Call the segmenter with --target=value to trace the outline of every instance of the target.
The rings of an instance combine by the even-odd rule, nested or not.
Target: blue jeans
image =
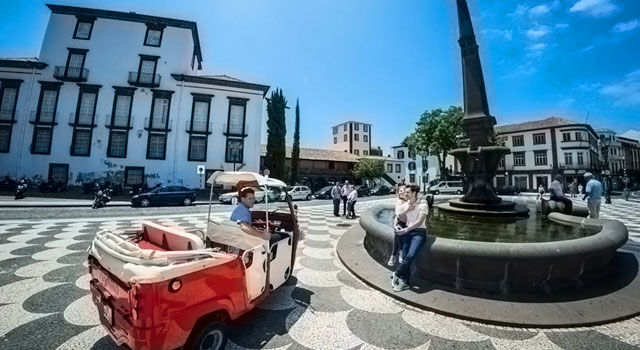
[[[426,239],[426,234],[422,231],[417,231],[413,230],[405,234],[402,240],[402,248],[404,255],[403,262],[399,264],[395,271],[395,275],[403,280],[407,284],[409,283],[411,271],[411,266],[421,248],[423,247]]]
[[[402,245],[403,239],[406,235],[398,235],[394,233],[394,236],[392,250],[391,255],[398,255],[398,250],[402,249]],[[398,221],[397,224],[402,228],[406,228],[406,223],[402,222],[403,221]],[[404,256],[404,251],[403,254]]]

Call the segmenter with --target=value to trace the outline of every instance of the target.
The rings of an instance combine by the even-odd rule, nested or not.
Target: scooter
[[[111,200],[111,196],[110,195],[112,190],[108,188],[107,189],[98,191],[95,196],[94,201],[92,208],[95,209],[103,207]]]
[[[26,196],[27,184],[23,181],[16,187],[15,196],[15,200],[24,199]]]

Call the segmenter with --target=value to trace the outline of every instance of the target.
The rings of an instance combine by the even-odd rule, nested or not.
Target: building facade
[[[93,180],[109,181],[129,186],[144,182],[180,184],[191,187],[204,187],[204,177],[216,170],[258,170],[262,114],[264,109],[264,98],[269,86],[249,83],[223,75],[202,75],[201,70],[203,61],[196,22],[132,13],[53,5],[47,5],[51,13],[38,60],[0,60],[0,99],[2,103],[0,124],[0,175],[57,180],[74,185]],[[198,174],[196,170],[201,165],[206,168],[206,174]]]
[[[556,174],[563,174],[566,184],[576,179],[581,183],[585,182],[581,175],[588,171],[594,171],[599,168],[597,142],[598,136],[591,126],[556,117],[552,117],[547,119],[517,124],[498,126],[494,128],[498,141],[509,147],[511,151],[500,163],[494,181],[494,186],[499,187],[507,185],[519,187],[520,189],[533,191],[540,186],[547,188]]]
[[[405,183],[410,184],[416,184],[422,186],[439,177],[438,161],[436,156],[427,156],[425,157],[417,155],[404,146],[400,145],[391,147],[391,153],[394,158],[403,162],[403,166],[405,177]]]
[[[359,156],[367,156],[371,154],[371,133],[372,124],[349,121],[332,127],[332,134],[333,140],[331,148],[333,150],[345,152]]]

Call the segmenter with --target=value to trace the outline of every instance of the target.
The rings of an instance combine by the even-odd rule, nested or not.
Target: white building
[[[609,170],[614,174],[621,170],[625,169],[625,154],[623,149],[623,145],[621,141],[614,130],[608,129],[597,129],[598,137],[603,138],[604,142],[608,145],[608,162]]]
[[[343,151],[358,156],[368,156],[371,152],[371,124],[363,123],[353,121],[349,121],[332,127],[333,142],[331,148],[333,150]]]
[[[124,12],[55,5],[47,5],[51,13],[38,59],[0,59],[0,175],[60,180],[72,184],[97,179],[132,185],[147,181],[152,185],[159,182],[181,184],[192,187],[203,187],[204,176],[196,173],[197,165],[204,165],[208,174],[217,169],[259,171],[261,124],[264,98],[269,86],[244,82],[224,75],[208,76],[200,74],[203,60],[196,22]]]
[[[436,156],[431,156],[423,157],[414,153],[416,152],[409,151],[408,147],[399,145],[391,147],[391,153],[394,158],[403,162],[403,172],[405,175],[405,183],[410,184],[416,184],[422,186],[422,183],[427,183],[439,177],[438,161]]]
[[[498,169],[494,182],[494,186],[514,185],[524,190],[534,190],[541,185],[546,188],[551,183],[553,176],[560,174],[564,175],[565,181],[570,183],[575,177],[581,182],[585,181],[581,175],[588,171],[593,171],[598,168],[598,157],[597,140],[598,136],[591,126],[556,117],[552,117],[542,120],[494,127],[497,138],[511,149],[511,154],[505,156]]]

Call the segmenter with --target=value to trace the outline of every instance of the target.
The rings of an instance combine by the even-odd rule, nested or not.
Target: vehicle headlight
[[[131,198],[136,199],[137,199],[141,196],[138,195],[135,195]]]

